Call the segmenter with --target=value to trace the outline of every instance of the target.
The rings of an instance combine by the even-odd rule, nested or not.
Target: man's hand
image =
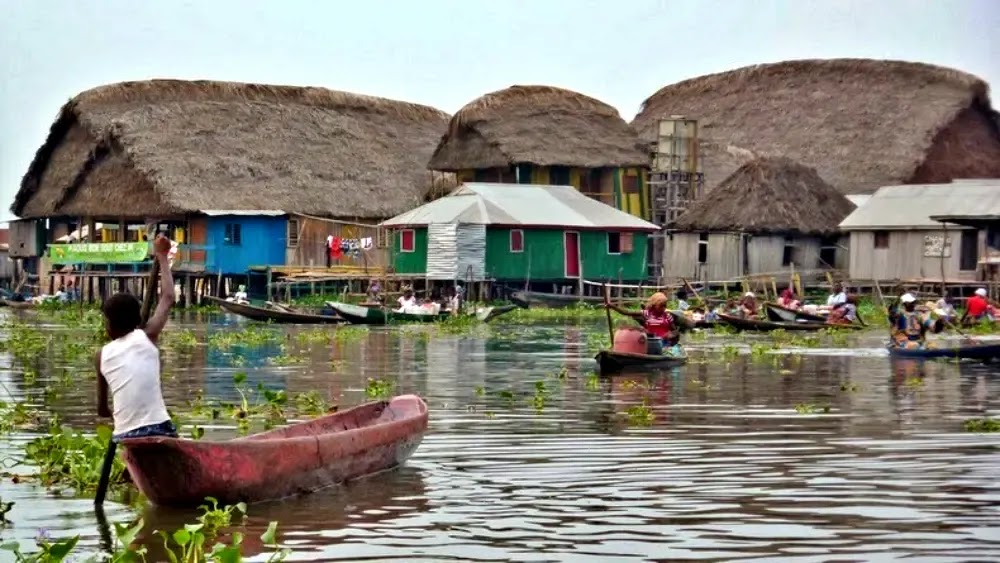
[[[156,237],[153,243],[154,254],[158,257],[166,258],[171,250],[171,241],[161,234]]]

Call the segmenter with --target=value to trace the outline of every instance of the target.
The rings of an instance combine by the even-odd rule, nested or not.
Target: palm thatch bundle
[[[827,235],[837,232],[839,223],[856,208],[843,194],[822,179],[816,170],[785,158],[770,158],[762,157],[747,162],[718,186],[698,199],[669,227],[673,230],[696,232],[740,232],[752,234],[776,234]]]
[[[132,218],[181,214],[203,210],[269,210],[370,219],[390,217],[422,203],[433,181],[425,165],[447,124],[448,115],[431,107],[356,94],[314,88],[203,81],[153,80],[108,85],[81,93],[63,107],[23,179],[11,211],[20,217],[85,216]]]
[[[656,121],[676,114],[698,119],[702,148],[702,163],[709,187],[732,174],[740,164],[717,147],[738,147],[758,154],[786,156],[818,170],[819,174],[845,193],[871,193],[879,187],[890,184],[947,182],[955,178],[1000,177],[1000,120],[990,104],[986,82],[975,76],[952,69],[917,63],[861,59],[793,61],[753,66],[692,79],[666,86],[647,99],[632,124],[646,142],[655,140]]]
[[[567,166],[589,168],[629,166],[648,166],[649,156],[641,148],[637,137],[614,108],[596,99],[561,88],[529,85],[512,87],[487,94],[469,103],[453,116],[428,165],[431,170],[454,171],[474,169],[505,168],[511,165],[526,163],[542,166]]]

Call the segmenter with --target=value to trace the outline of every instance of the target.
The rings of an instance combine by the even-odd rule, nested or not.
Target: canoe
[[[32,309],[36,307],[37,303],[30,301],[13,301],[6,299],[2,299],[0,302],[5,306],[16,309]]]
[[[148,437],[123,440],[124,458],[131,476],[139,490],[154,504],[164,506],[197,506],[208,496],[218,499],[219,505],[274,500],[315,491],[367,475],[397,467],[410,457],[420,443],[428,425],[428,412],[425,402],[415,395],[404,395],[385,401],[369,403],[309,421],[230,441],[191,440],[162,437]]]
[[[603,305],[604,301],[604,296],[581,296],[573,294],[563,294],[547,293],[527,291],[518,291],[513,294],[511,300],[524,306],[534,306],[550,308],[562,308],[574,306],[581,304],[587,304],[597,306]]]
[[[953,358],[976,360],[987,362],[991,360],[1000,358],[1000,343],[980,344],[965,343],[950,347],[911,349],[904,349],[888,346],[889,356],[903,358]]]
[[[442,311],[438,314],[420,314],[402,313],[382,308],[369,307],[338,302],[326,302],[326,305],[332,309],[341,317],[353,324],[363,324],[372,325],[396,323],[435,322],[449,318],[450,313]]]
[[[602,373],[614,373],[626,368],[645,368],[650,369],[667,368],[681,365],[687,362],[687,356],[682,356],[652,355],[612,351],[614,350],[602,350],[595,357]]]
[[[779,322],[755,319],[747,319],[719,313],[719,317],[720,321],[731,326],[737,330],[742,331],[762,331],[764,332],[778,330],[795,331],[817,331],[829,329],[859,330],[865,327],[855,324],[831,324],[823,322]]]
[[[482,322],[487,323],[520,307],[515,304],[511,305],[508,305],[482,308],[476,311],[475,315],[478,320]]]
[[[790,309],[774,303],[764,303],[768,319],[775,322],[795,322],[799,321],[816,322],[826,322],[826,317],[797,310]]]
[[[235,314],[257,321],[285,324],[332,324],[345,323],[344,319],[336,316],[305,313],[282,307],[267,308],[241,303],[237,303],[214,297],[206,296],[207,300],[217,304],[226,311]]]

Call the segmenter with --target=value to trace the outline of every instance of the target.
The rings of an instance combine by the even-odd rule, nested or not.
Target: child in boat
[[[676,292],[677,306],[677,311],[685,312],[689,310],[690,306],[686,300],[687,298],[687,293],[684,289],[680,289]]]
[[[746,292],[738,304],[740,315],[744,318],[750,318],[756,316],[758,313],[758,307],[755,294],[752,292]]]
[[[916,298],[907,292],[899,298],[903,310],[891,307],[889,311],[891,345],[898,348],[913,349],[926,347],[926,334],[929,330],[937,334],[943,330],[943,322],[940,318],[936,321],[921,316],[916,310]]]
[[[618,313],[632,318],[643,325],[648,337],[647,354],[665,354],[680,355],[679,336],[673,314],[667,310],[668,299],[664,293],[658,292],[650,297],[642,311],[630,311],[612,304],[608,296],[605,296],[605,306]]]
[[[160,375],[160,357],[156,342],[167,321],[175,299],[173,282],[168,257],[171,246],[169,240],[160,234],[153,243],[155,258],[160,264],[160,297],[156,309],[145,326],[141,327],[141,304],[135,296],[127,293],[118,293],[110,297],[102,307],[106,330],[111,341],[98,350],[95,361],[98,375],[98,415],[104,417],[113,417],[114,423],[113,440],[151,436],[178,436],[166,410],[161,390]],[[109,390],[114,406],[113,415],[108,405]]]

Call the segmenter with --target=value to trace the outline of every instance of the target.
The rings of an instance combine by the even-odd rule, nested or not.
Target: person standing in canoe
[[[113,417],[114,423],[113,440],[151,436],[177,436],[176,430],[168,415],[162,395],[160,376],[160,357],[157,340],[168,319],[175,300],[174,287],[168,256],[171,246],[168,239],[160,234],[153,243],[154,253],[160,267],[160,294],[157,307],[145,326],[141,327],[141,302],[130,293],[118,293],[110,297],[102,307],[107,335],[112,340],[97,351],[95,362],[98,376],[98,415],[104,417]],[[113,402],[113,414],[108,404],[109,391]]]
[[[611,303],[609,296],[605,295],[605,306],[618,313],[632,318],[642,324],[647,334],[647,353],[651,355],[659,354],[672,355],[682,355],[679,343],[679,334],[675,317],[667,309],[668,298],[663,292],[657,292],[650,297],[641,311],[632,311],[622,308]]]
[[[929,330],[934,333],[940,333],[943,329],[943,322],[940,318],[936,321],[924,317],[916,311],[916,299],[911,293],[905,293],[900,297],[899,301],[902,306],[902,310],[898,307],[891,307],[889,311],[891,346],[907,349],[925,348],[926,344],[926,334]]]

